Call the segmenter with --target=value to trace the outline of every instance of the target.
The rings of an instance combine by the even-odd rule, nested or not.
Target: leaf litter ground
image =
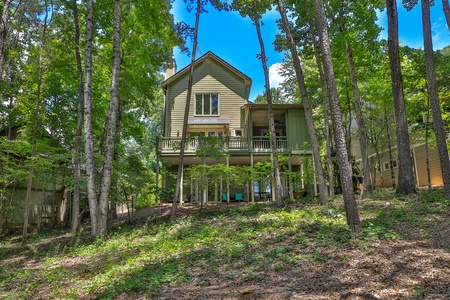
[[[146,209],[133,214],[132,225],[126,225],[127,216],[112,223],[112,234],[100,239],[91,239],[87,233],[74,237],[63,232],[46,236],[38,235],[26,248],[19,245],[19,237],[9,236],[0,246],[0,298],[5,299],[411,299],[450,299],[450,234],[449,201],[442,198],[438,192],[427,194],[423,192],[416,198],[400,198],[387,192],[357,201],[363,223],[363,230],[357,234],[351,233],[345,225],[343,204],[341,199],[321,205],[303,200],[290,203],[280,210],[267,203],[253,204],[211,204],[202,208],[198,205],[186,205],[179,208],[177,221],[171,223],[167,221],[171,209],[167,206]]]

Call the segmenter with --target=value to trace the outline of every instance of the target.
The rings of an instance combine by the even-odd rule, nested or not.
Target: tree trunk
[[[318,27],[318,31],[320,39],[324,64],[324,68],[327,80],[328,89],[330,98],[330,105],[337,153],[339,164],[340,176],[347,219],[348,226],[354,231],[358,231],[361,225],[355,199],[352,180],[352,170],[348,158],[343,128],[342,117],[339,104],[338,95],[331,55],[328,33],[326,24],[324,8],[322,0],[314,0],[315,4]]]
[[[118,190],[118,180],[117,176],[113,176],[113,184],[112,182],[114,196],[111,199],[111,209],[110,218],[113,220],[117,219],[117,206],[118,198],[117,200]],[[117,116],[116,125],[116,133],[120,133],[122,129],[122,112],[123,106],[121,102],[119,100],[118,118]],[[120,134],[117,134],[116,137],[117,138],[116,145],[114,153],[114,162],[119,163],[120,155],[117,145],[120,145]]]
[[[312,114],[312,108],[309,102],[303,73],[300,60],[297,51],[283,4],[281,0],[278,0],[278,7],[286,34],[286,38],[291,52],[298,85],[301,95],[304,107],[308,129],[311,141],[311,145],[315,167],[318,175],[319,187],[319,196],[322,203],[326,202],[329,198],[329,194],[326,185],[325,178],[320,157],[318,138],[317,137]]]
[[[354,97],[356,117],[359,135],[359,139],[360,145],[362,162],[363,166],[363,187],[361,193],[361,197],[363,196],[365,191],[370,195],[373,191],[373,187],[370,176],[370,168],[368,154],[368,141],[367,134],[364,117],[361,106],[361,102],[356,73],[354,62],[353,54],[352,50],[348,41],[345,42],[347,56],[349,67],[350,75]]]
[[[308,21],[309,25],[310,25],[314,49],[315,60],[318,67],[320,80],[322,89],[322,97],[324,116],[324,126],[326,146],[326,155],[327,159],[326,161],[328,177],[329,187],[328,191],[330,198],[334,198],[335,194],[334,179],[332,157],[332,138],[330,130],[329,110],[328,91],[326,81],[326,77],[324,74],[322,65],[321,61],[320,50],[320,45],[318,45],[315,37],[319,35],[314,31],[314,27],[313,20],[308,6],[306,6],[306,12],[308,16]]]
[[[82,64],[80,52],[80,30],[78,14],[78,8],[76,0],[72,0],[72,4],[75,30],[75,51],[77,67],[78,93],[77,125],[74,142],[73,160],[74,168],[74,185],[72,205],[72,222],[71,229],[72,233],[76,233],[78,228],[79,228],[78,223],[80,203],[80,189],[81,167],[81,163],[80,159],[81,153],[81,142],[83,119],[83,110],[84,102],[83,98],[84,94],[83,87],[83,77]]]
[[[394,175],[393,164],[392,145],[391,141],[391,137],[388,130],[386,133],[387,133],[388,146],[389,162],[390,167],[391,183],[393,189],[397,188],[396,187],[395,174]]]
[[[3,74],[4,54],[5,52],[8,29],[8,22],[10,6],[12,0],[4,0],[2,15],[0,21],[0,79],[2,78]]]
[[[428,95],[432,113],[434,128],[441,167],[442,176],[444,185],[444,195],[446,198],[450,198],[450,164],[449,155],[443,121],[441,112],[441,108],[438,93],[434,63],[434,59],[431,28],[430,7],[429,0],[421,0],[422,8],[422,20],[424,40],[425,64],[426,68],[427,80]]]
[[[170,219],[174,220],[176,216],[177,203],[180,198],[183,174],[184,152],[185,148],[187,132],[187,126],[189,114],[191,100],[193,81],[194,69],[194,65],[197,48],[199,21],[202,7],[201,0],[197,0],[197,5],[194,35],[193,45],[188,83],[187,95],[186,100],[184,116],[182,133],[180,147],[180,156],[179,161],[177,178]]]
[[[271,92],[270,89],[269,72],[266,61],[265,48],[261,33],[260,24],[260,18],[257,12],[257,1],[253,0],[254,17],[253,21],[256,28],[258,38],[260,46],[261,52],[260,60],[261,60],[264,73],[265,81],[265,87],[267,98],[268,108],[269,122],[270,142],[272,154],[273,173],[275,186],[274,189],[275,200],[278,206],[281,206],[283,202],[283,191],[281,181],[279,165],[278,158],[278,152],[276,142],[276,138],[274,118],[273,113]]]
[[[84,93],[84,131],[85,153],[85,163],[87,182],[87,191],[89,204],[91,223],[91,235],[99,235],[101,231],[98,227],[98,217],[97,190],[96,183],[94,153],[92,122],[92,58],[93,36],[93,0],[87,0],[87,5],[85,41],[85,70]]]
[[[449,0],[442,0],[442,4],[444,13],[447,23],[448,28],[450,31],[450,11]]]
[[[102,234],[107,230],[108,212],[111,183],[113,168],[113,163],[116,137],[117,119],[119,116],[119,89],[121,60],[120,54],[121,46],[120,42],[121,12],[121,0],[114,0],[114,25],[113,44],[111,86],[110,106],[108,112],[108,126],[105,145],[103,165],[102,170],[101,183],[99,192],[98,207],[98,234]]]
[[[32,139],[31,144],[32,148],[30,160],[30,165],[26,196],[25,202],[24,219],[22,241],[22,245],[26,245],[28,236],[29,214],[34,170],[34,164],[33,160],[36,155],[36,147],[40,113],[41,97],[42,78],[43,60],[43,54],[45,42],[46,33],[48,16],[47,1],[45,1],[45,14],[43,22],[43,27],[41,40],[38,67],[38,71],[37,86],[35,107],[34,116],[34,126],[32,132]]]
[[[412,194],[416,193],[415,183],[410,152],[410,143],[404,102],[403,85],[400,60],[399,55],[398,24],[398,19],[396,1],[394,0],[386,0],[388,23],[388,44],[392,87],[396,124],[396,131],[398,154],[398,183],[396,192],[400,194]]]

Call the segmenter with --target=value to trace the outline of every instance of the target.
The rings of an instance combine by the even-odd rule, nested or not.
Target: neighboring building
[[[377,154],[373,147],[369,147],[369,162],[371,170],[371,176],[374,183],[375,187],[390,187],[397,186],[398,174],[397,147],[396,149],[395,141],[391,141],[392,149],[389,155],[388,140],[378,142],[382,149]],[[422,137],[415,135],[411,135],[411,157],[413,165],[416,182],[416,186],[422,188],[428,186],[428,181],[426,157],[426,147]],[[428,145],[428,151],[431,186],[436,187],[443,186],[443,183],[438,151],[436,146]],[[362,172],[361,154],[360,149],[359,140],[354,138],[352,141],[351,150],[352,155]],[[395,132],[390,129],[390,138],[395,139]],[[387,138],[386,134],[383,138]]]
[[[224,143],[222,149],[228,156],[222,160],[229,165],[242,165],[253,166],[258,162],[271,159],[269,136],[267,104],[255,104],[248,101],[252,80],[244,74],[211,52],[208,52],[194,62],[194,77],[188,123],[188,132],[202,133],[202,135],[219,137]],[[187,92],[187,86],[190,65],[178,72],[170,71],[170,76],[161,84],[165,94],[164,135],[158,139],[158,159],[163,160],[170,165],[166,171],[177,173],[179,156],[179,147],[181,139]],[[286,169],[292,172],[302,173],[302,164],[306,157],[310,156],[309,139],[303,107],[299,104],[279,104],[273,106],[274,116],[276,127],[277,144],[279,153],[287,158]],[[252,201],[261,197],[271,197],[270,192],[272,188],[261,190],[255,189],[255,183],[248,183],[248,188],[236,190],[231,189],[221,182],[213,186],[215,190],[203,201],[217,201],[243,198]],[[204,163],[208,164],[215,163],[214,159],[208,157],[203,160],[196,155],[199,146],[198,139],[188,142],[185,148],[184,167],[191,165]],[[184,178],[182,194],[180,200],[196,202],[201,200],[202,196],[198,183],[188,178]],[[284,176],[283,183],[285,194],[293,197],[293,188],[291,180]],[[162,176],[162,188],[174,187],[175,179]]]
[[[35,170],[33,184],[31,190],[30,200],[29,221],[29,225],[38,225],[43,224],[52,225],[63,222],[68,218],[68,209],[67,188],[60,183],[63,179],[64,175],[64,171],[56,167],[44,173]],[[23,224],[26,201],[28,174],[29,170],[25,163],[25,157],[16,155],[2,150],[2,159],[15,163],[18,173],[13,180],[7,178],[7,174],[4,173],[1,181],[0,192],[0,233],[6,228],[13,226],[22,226]],[[12,141],[18,139],[20,127],[16,126],[8,130],[0,131],[0,138],[7,139],[8,135]],[[4,172],[12,172],[3,170]]]

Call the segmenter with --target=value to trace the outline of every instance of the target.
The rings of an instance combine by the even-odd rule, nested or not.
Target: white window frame
[[[390,170],[390,162],[388,161],[383,163],[383,167],[384,171],[386,171]]]
[[[381,166],[377,163],[375,167],[377,172],[377,173],[381,173],[382,171]]]
[[[196,93],[194,96],[194,116],[219,116],[220,114],[220,94],[218,93]],[[212,95],[217,95],[218,104],[217,105],[217,114],[212,114]],[[204,110],[204,97],[205,95],[209,95],[210,106],[210,111],[209,113],[205,113]],[[201,114],[198,114],[197,111],[197,96],[200,96],[201,94],[202,99],[202,103],[201,104],[202,110]]]

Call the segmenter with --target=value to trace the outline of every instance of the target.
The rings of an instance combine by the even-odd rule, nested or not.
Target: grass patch
[[[145,295],[157,295],[165,285],[177,285],[214,278],[219,281],[230,281],[241,283],[261,281],[267,272],[283,273],[304,263],[325,265],[334,257],[326,252],[342,250],[335,258],[344,264],[353,258],[344,251],[360,244],[370,248],[369,241],[397,241],[403,237],[396,228],[403,224],[421,229],[429,227],[428,216],[449,208],[448,201],[443,199],[441,192],[421,193],[418,197],[410,199],[399,198],[388,190],[380,190],[358,206],[363,220],[361,233],[353,234],[346,224],[345,213],[341,198],[323,205],[310,201],[294,201],[282,208],[277,208],[270,204],[252,204],[222,210],[193,212],[173,222],[158,220],[149,224],[118,227],[105,236],[94,239],[81,236],[75,239],[63,231],[50,231],[31,237],[28,247],[21,247],[16,236],[0,243],[0,298],[10,299],[41,297],[73,299],[113,299],[122,293],[135,293]]]

